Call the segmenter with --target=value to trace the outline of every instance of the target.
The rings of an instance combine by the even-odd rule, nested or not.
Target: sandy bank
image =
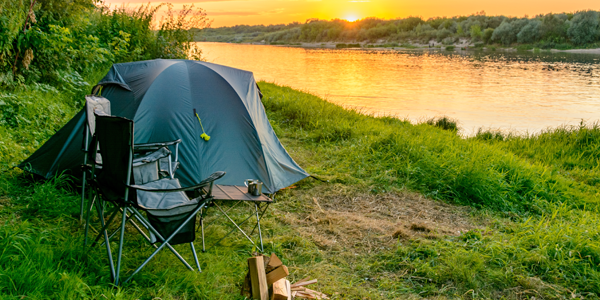
[[[561,52],[577,53],[596,54],[600,54],[600,48],[596,48],[594,49],[578,49],[562,50],[558,50],[552,49],[552,51]]]

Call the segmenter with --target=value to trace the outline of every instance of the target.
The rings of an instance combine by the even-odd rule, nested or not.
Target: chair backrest
[[[95,123],[95,114],[100,115],[111,115],[111,110],[110,101],[103,97],[91,95],[85,96],[86,104],[85,102],[87,127],[89,131],[91,137],[94,134],[96,126]]]
[[[89,138],[94,136],[96,125],[96,119],[95,115],[111,115],[111,110],[110,101],[103,97],[93,95],[89,95],[85,97],[85,110],[86,122],[84,128],[84,135],[82,149],[87,152],[86,156],[87,160],[96,163],[101,163],[102,159],[100,154],[98,153],[92,156],[92,152],[89,147],[95,141]]]
[[[123,202],[124,199],[129,199],[134,205],[136,202],[135,192],[129,194],[127,186],[133,181],[132,169],[133,151],[133,135],[134,125],[133,121],[125,118],[113,116],[104,116],[96,115],[96,131],[95,133],[103,159],[102,170],[97,177],[97,181],[102,193],[106,196],[108,200],[116,202]]]

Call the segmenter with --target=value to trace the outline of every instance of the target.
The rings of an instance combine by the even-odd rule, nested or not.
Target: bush
[[[174,14],[171,5],[167,5],[167,13],[155,31],[151,22],[160,6],[143,5],[136,9],[121,8],[111,9],[100,4],[96,5],[96,0],[78,0],[74,1],[48,0],[29,3],[23,0],[0,0],[0,75],[0,87],[13,88],[22,84],[43,83],[58,86],[63,84],[65,78],[87,77],[113,63],[156,58],[187,58],[191,51],[194,58],[199,58],[200,51],[193,51],[191,46],[194,38],[194,31],[188,30],[193,27],[202,28],[210,25],[204,11],[193,6],[184,6],[180,13]]]
[[[451,36],[452,34],[452,32],[450,30],[443,28],[442,29],[438,29],[436,35],[438,41],[442,41]]]
[[[483,32],[482,37],[483,42],[487,44],[491,41],[492,36],[494,32],[494,29],[490,28],[486,28]]]
[[[595,41],[598,37],[599,31],[598,27],[599,25],[599,17],[597,12],[589,10],[587,11],[583,11],[576,13],[570,23],[572,23],[568,29],[567,33],[572,42],[575,44],[581,45]]]
[[[458,132],[459,128],[458,129],[457,121],[446,116],[441,117],[433,118],[432,118],[426,121],[426,124],[440,128],[444,130],[446,130],[454,132]],[[448,50],[452,50],[453,49],[448,49],[448,47],[445,48]]]
[[[514,41],[514,37],[512,35],[512,27],[510,23],[511,22],[504,20],[500,25],[500,26],[495,29],[492,35],[492,40],[500,42],[505,45],[509,45]]]
[[[533,43],[538,41],[541,36],[540,28],[541,24],[541,22],[537,20],[532,20],[526,25],[525,25],[517,35],[517,41],[520,43]]]
[[[568,16],[565,14],[554,14],[550,13],[542,17],[541,20],[542,23],[540,27],[541,34],[541,38],[547,41],[563,42],[560,40],[566,40],[567,36],[567,31],[568,25],[564,22],[568,20]]]
[[[473,41],[474,40],[481,40],[482,38],[482,31],[480,25],[472,25],[470,29],[470,35]]]

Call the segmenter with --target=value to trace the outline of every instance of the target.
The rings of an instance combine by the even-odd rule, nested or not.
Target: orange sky
[[[193,4],[206,10],[209,18],[213,20],[212,27],[230,26],[240,24],[254,25],[259,24],[275,24],[288,23],[296,21],[303,22],[309,18],[332,19],[336,18],[351,19],[370,17],[377,17],[386,19],[407,17],[411,15],[424,17],[443,16],[468,15],[483,10],[489,15],[496,15],[519,16],[527,15],[531,16],[542,13],[555,12],[573,12],[579,10],[589,9],[600,10],[600,0],[496,0],[492,1],[470,0],[449,1],[445,0],[329,0],[203,0],[199,1],[181,0],[170,1],[176,8],[186,4]],[[120,5],[124,2],[128,4],[130,8],[149,2],[142,0],[105,0],[105,4]],[[157,5],[162,2],[150,2]]]

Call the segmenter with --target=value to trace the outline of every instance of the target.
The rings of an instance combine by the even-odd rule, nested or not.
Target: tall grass
[[[277,133],[292,136],[311,152],[312,172],[326,175],[334,182],[364,187],[375,193],[401,189],[417,190],[430,197],[480,208],[491,213],[492,224],[483,232],[467,232],[459,237],[441,240],[417,240],[408,245],[400,243],[395,252],[385,252],[375,256],[367,272],[403,274],[403,278],[418,278],[410,290],[424,296],[449,295],[490,298],[511,297],[516,293],[553,298],[566,294],[596,296],[600,294],[600,250],[598,222],[598,190],[596,185],[579,180],[569,173],[576,169],[597,171],[597,126],[563,127],[527,137],[484,138],[483,132],[473,138],[463,139],[452,130],[442,130],[446,122],[434,120],[417,125],[391,118],[375,118],[344,109],[307,94],[269,84],[261,84],[265,96],[263,102],[275,124],[282,124]],[[383,289],[396,290],[406,288],[407,281],[386,279],[381,282]]]
[[[338,182],[353,183],[359,182],[377,191],[406,188],[420,191],[431,197],[477,207],[486,207],[501,211],[538,214],[547,211],[547,203],[563,203],[575,207],[597,207],[596,191],[588,186],[572,180],[543,163],[524,160],[512,153],[478,140],[464,140],[452,131],[440,130],[427,124],[413,125],[403,121],[390,118],[374,118],[344,109],[315,97],[285,88],[277,88],[266,84],[264,103],[268,110],[273,111],[272,118],[287,125],[293,126],[299,130],[298,138],[305,140],[309,146],[320,153],[316,157],[325,168],[324,172]],[[352,180],[335,175],[340,174],[350,174]]]
[[[576,126],[564,126],[547,129],[538,134],[532,135],[522,135],[493,133],[489,131],[480,131],[473,139],[483,140],[498,147],[501,147],[516,154],[521,157],[530,161],[540,163],[551,167],[564,175],[584,184],[597,187],[600,183],[600,124],[596,123],[588,124],[582,122]]]

